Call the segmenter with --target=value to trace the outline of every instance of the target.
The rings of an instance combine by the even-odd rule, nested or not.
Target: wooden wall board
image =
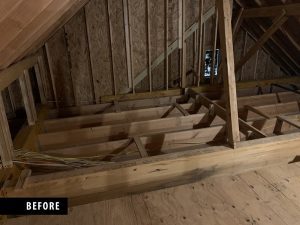
[[[85,13],[84,9],[81,9],[65,26],[66,42],[68,50],[69,60],[70,72],[72,79],[76,105],[86,105],[91,104],[95,102],[94,97],[93,83],[92,78],[90,60],[90,55],[87,35],[86,28]]]
[[[132,38],[132,47],[133,53],[132,57],[134,77],[138,74],[145,68],[147,67],[147,42],[146,21],[146,7],[145,1],[135,0],[128,1],[131,14],[130,15]],[[147,78],[136,88],[137,91],[141,90],[149,90],[149,83]]]
[[[150,3],[150,30],[151,52],[151,57],[152,59],[156,59],[159,55],[163,53],[165,49],[164,40],[165,42],[165,24],[164,26],[165,20],[164,22],[165,15],[164,4],[164,0],[151,0]],[[154,69],[152,74],[153,90],[161,90],[165,89],[165,75],[164,62],[162,62],[158,67]]]
[[[65,34],[65,31],[62,27],[47,43],[47,56],[52,78],[53,83],[52,84],[57,96],[58,105],[61,107],[71,106],[75,105],[74,91],[72,78],[70,72],[69,62],[69,58]]]
[[[113,94],[114,87],[111,66],[111,58],[109,46],[109,35],[108,14],[106,4],[106,0],[93,0],[88,3],[85,8],[87,29],[91,60],[92,72],[94,84],[94,89],[95,93],[96,103],[99,103],[100,97],[108,93]],[[123,17],[119,16],[120,20]]]
[[[110,1],[109,7],[110,13],[111,26],[112,36],[112,57],[114,64],[114,70],[116,82],[117,94],[122,94],[120,91],[128,86],[127,66],[126,57],[125,39],[124,22],[124,18],[119,15],[123,14],[123,5],[122,0],[113,0],[115,1]]]

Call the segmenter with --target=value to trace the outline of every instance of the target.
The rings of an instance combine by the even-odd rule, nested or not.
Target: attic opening
[[[221,50],[217,49],[215,51],[215,61],[214,68],[212,68],[213,66],[213,50],[206,50],[205,57],[205,63],[204,76],[207,78],[211,76],[212,72],[213,69],[215,71],[213,72],[214,76],[216,76],[218,75],[218,71],[220,63],[221,56],[220,51]]]

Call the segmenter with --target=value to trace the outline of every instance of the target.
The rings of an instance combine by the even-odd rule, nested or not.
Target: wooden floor
[[[230,177],[226,176],[211,178],[190,184],[147,193],[134,195],[130,196],[77,207],[70,209],[69,216],[25,217],[10,220],[4,223],[6,225],[32,225],[37,224],[50,225],[63,225],[67,224],[74,225],[81,224],[96,225],[148,225],[167,224],[172,225],[203,224],[207,225],[212,224],[224,224],[228,225],[239,224],[259,224],[282,225],[286,224],[293,225],[300,224],[300,163],[295,163],[291,164],[267,168]]]

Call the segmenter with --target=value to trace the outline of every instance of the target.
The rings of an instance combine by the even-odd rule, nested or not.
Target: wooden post
[[[112,41],[113,43],[112,36],[112,26],[111,22],[110,7],[110,3],[109,5],[110,0],[107,0],[106,4],[107,8],[108,23],[109,37],[110,56],[111,60],[111,69],[113,78],[114,92],[115,97],[117,94],[117,86],[116,81],[115,70],[113,56],[113,50]]]
[[[210,78],[210,82],[213,86],[214,83],[215,73],[216,55],[217,40],[218,34],[218,11],[216,11],[215,16],[215,24],[213,36],[214,40],[213,38],[213,45],[212,60],[211,71]]]
[[[128,6],[128,2],[127,0],[123,0],[123,7],[124,25],[125,33],[126,51],[126,58],[127,66],[128,82],[128,86],[131,90],[132,86],[132,78],[131,61],[131,49],[129,31],[129,23]]]
[[[13,144],[9,128],[9,125],[7,119],[4,105],[2,97],[2,93],[0,91],[0,154],[1,158],[0,169],[1,167],[1,163],[4,168],[12,167],[13,149]]]
[[[199,88],[200,84],[201,71],[202,63],[202,56],[203,58],[202,51],[202,42],[203,24],[203,0],[199,0],[199,10],[198,29],[198,62],[197,79],[197,85]]]
[[[168,0],[165,0],[165,68],[166,90],[170,89],[169,88],[169,68],[168,51],[168,39],[169,37],[168,32],[169,28],[168,23],[169,23],[168,16],[168,9],[169,5],[168,4]]]
[[[28,70],[24,70],[24,75],[19,78],[19,81],[21,89],[23,99],[27,117],[28,123],[30,126],[34,125],[36,120],[37,120],[37,116],[34,99],[33,95],[32,90],[29,73]]]
[[[225,91],[227,103],[226,111],[227,121],[227,127],[228,141],[230,145],[235,148],[236,147],[236,143],[240,141],[239,126],[238,111],[237,102],[236,85],[234,65],[233,39],[232,35],[231,20],[231,11],[230,0],[217,0],[218,9],[219,13],[219,22],[220,38],[222,54],[223,66],[224,91]]]
[[[46,103],[47,105],[47,101],[45,96],[45,92],[44,90],[42,81],[41,76],[40,63],[39,63],[34,66],[35,72],[36,77],[39,91],[41,102],[41,103],[45,105]]]
[[[181,61],[182,67],[181,66],[182,72],[181,70],[182,78],[182,86],[180,87],[185,88],[187,86],[186,69],[186,38],[185,34],[186,28],[185,23],[186,25],[185,6],[185,0],[182,0],[182,59],[181,57],[182,63]]]
[[[148,69],[149,85],[149,89],[151,93],[152,91],[152,67],[151,50],[151,41],[150,24],[150,5],[149,0],[146,0],[146,19],[147,37],[147,52],[148,61],[147,63]]]
[[[127,12],[129,27],[129,37],[130,53],[130,58],[131,75],[132,89],[132,93],[135,94],[135,85],[136,85],[135,81],[135,77],[133,63],[133,50],[132,45],[133,47],[132,42],[132,29],[131,27],[133,23],[132,22],[131,15],[131,11],[130,6],[127,0],[126,0],[127,6]]]

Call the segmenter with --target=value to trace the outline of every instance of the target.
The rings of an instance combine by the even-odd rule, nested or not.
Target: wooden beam
[[[194,115],[151,120],[145,121],[139,121],[131,123],[125,123],[86,128],[70,130],[58,132],[41,134],[39,136],[39,143],[42,149],[61,148],[68,146],[73,146],[83,144],[89,144],[102,142],[106,142],[112,140],[117,140],[135,136],[138,135],[146,135],[157,132],[167,132],[183,130],[189,129],[193,129],[194,125],[199,123],[199,121],[203,118],[203,114],[196,114]]]
[[[204,24],[203,18],[204,0],[199,0],[199,6],[198,31],[198,59],[197,80],[197,84],[198,88],[200,86],[200,82],[202,70],[201,71],[202,67],[203,55],[202,56],[203,51],[202,49],[202,45],[203,39],[202,41],[203,35],[203,22]]]
[[[287,12],[286,13],[286,16],[299,16],[300,14],[300,3],[296,3],[294,4],[286,4],[278,6],[271,6],[267,7],[253,8],[245,9],[243,15],[244,18],[248,18],[265,17],[275,17],[283,11]]]
[[[203,148],[208,147],[206,144],[213,145],[216,143],[220,144],[222,143],[226,143],[226,129],[224,129],[224,124],[220,125],[216,125],[209,127],[184,131],[165,133],[159,133],[141,137],[140,136],[141,146],[147,146],[147,150],[150,155],[164,154],[181,151],[188,147],[192,150],[203,146]],[[82,158],[97,156],[97,160],[103,160],[107,161],[107,157],[110,156],[110,161],[117,162],[124,161],[141,157],[136,144],[132,142],[132,138],[102,143],[59,149],[55,149],[47,151],[43,151],[44,154],[58,157],[75,158],[73,157]],[[277,119],[273,118],[269,120],[262,121],[260,117],[257,117],[257,119],[247,123],[250,125],[256,126],[264,133],[272,135]],[[283,131],[295,131],[295,129],[287,126],[285,126]],[[248,137],[242,134],[242,139],[244,140]],[[121,152],[125,154],[120,155]]]
[[[217,47],[218,33],[218,11],[216,11],[215,16],[215,22],[213,32],[213,44],[212,61],[211,70],[210,79],[210,83],[212,86],[215,82],[214,81],[215,75],[216,69],[215,71],[216,59],[216,51]]]
[[[143,192],[190,182],[196,179],[203,179],[209,176],[225,175],[232,175],[237,174],[251,170],[255,170],[267,165],[274,165],[280,163],[289,163],[299,152],[300,134],[298,133],[281,136],[242,142],[237,145],[237,150],[233,151],[229,148],[225,146],[219,146],[157,156],[145,159],[132,160],[127,162],[104,165],[96,167],[29,177],[26,184],[23,189],[5,188],[6,197],[69,197],[70,206],[111,198],[128,194]],[[50,192],[48,187],[52,187]]]
[[[151,35],[150,24],[151,20],[150,9],[150,4],[149,0],[146,0],[146,21],[147,39],[147,63],[148,69],[149,87],[149,91],[152,92],[152,67],[151,50]]]
[[[177,102],[175,97],[174,99],[168,102],[166,98],[159,101],[166,106],[157,107],[157,104],[139,102],[139,101],[126,104],[123,104],[127,102],[120,102],[122,109],[122,113],[115,113],[113,108],[111,113],[107,113],[91,115],[88,114],[74,117],[54,119],[44,121],[44,129],[48,132],[81,128],[90,126],[109,125],[130,122],[134,122],[153,119],[164,118],[175,108],[173,103]],[[247,104],[257,108],[259,106],[265,106],[264,111],[269,107],[272,109],[267,114],[273,115],[273,111],[280,112],[284,112],[285,109],[293,111],[290,112],[297,112],[298,108],[297,100],[300,100],[300,96],[296,94],[288,92],[284,92],[276,94],[269,94],[252,96],[242,97],[238,97],[238,107],[242,112]],[[193,109],[193,104],[191,103],[180,105],[186,110]],[[132,106],[149,107],[153,107],[155,108],[139,109],[132,108]],[[212,101],[221,105],[221,106],[225,105],[225,102],[221,100]],[[99,107],[94,109],[91,112],[101,111],[100,105]],[[290,103],[286,105],[280,105],[278,102],[278,97],[282,103]],[[181,115],[175,111],[170,115],[173,116]],[[171,109],[169,105],[172,105]]]
[[[182,106],[177,103],[174,103],[175,108],[176,108],[185,116],[189,116],[190,115],[187,111],[187,110],[182,107]]]
[[[32,91],[31,81],[30,80],[30,76],[28,70],[24,70],[24,75],[19,78],[19,81],[21,89],[23,99],[27,117],[28,124],[31,126],[34,125],[37,119],[37,115],[36,110],[34,99]]]
[[[282,116],[277,116],[277,119],[286,123],[290,124],[292,126],[298,128],[296,129],[300,129],[300,124],[291,120],[290,120],[288,116],[280,115]]]
[[[126,49],[126,60],[127,66],[128,84],[128,88],[131,89],[132,89],[132,71],[131,64],[132,66],[131,59],[132,61],[131,54],[131,44],[129,30],[129,23],[128,6],[128,0],[123,0],[123,10],[124,22],[124,26]]]
[[[21,76],[23,75],[24,70],[34,66],[37,62],[37,55],[33,55],[33,56],[27,58],[15,64],[4,70],[0,71],[0,90],[2,91]]]
[[[58,96],[56,86],[55,80],[54,76],[55,76],[54,72],[53,68],[54,69],[52,65],[54,65],[52,61],[52,60],[50,52],[48,43],[45,43],[45,47],[47,59],[47,62],[49,66],[49,70],[50,74],[53,93],[54,93],[54,97],[56,108],[59,108]]]
[[[37,81],[39,91],[41,102],[41,103],[45,105],[46,103],[47,105],[47,102],[44,89],[41,76],[40,64],[40,60],[39,59],[39,63],[34,66],[35,73]]]
[[[230,2],[229,0],[218,0],[217,2],[219,14],[219,20],[220,38],[222,54],[223,68],[223,74],[225,92],[227,103],[226,117],[228,133],[228,140],[231,145],[235,148],[236,143],[240,141],[239,130],[239,124],[237,104],[236,86],[234,66],[234,59],[233,44],[231,22],[231,16],[232,18]]]
[[[169,90],[169,60],[168,55],[169,37],[169,20],[168,16],[169,16],[168,10],[169,12],[169,7],[168,0],[165,0],[165,6],[164,4],[165,10],[165,50],[164,48],[165,54],[165,74],[166,90]]]
[[[136,137],[133,137],[135,143],[137,147],[141,157],[143,158],[148,157],[148,154],[144,146],[141,141],[140,137],[134,136]]]
[[[249,111],[251,111],[261,116],[266,119],[270,119],[270,117],[263,112],[258,109],[255,107],[249,105],[245,105],[245,109]]]
[[[113,81],[114,93],[115,97],[118,93],[117,88],[117,84],[115,72],[115,67],[113,57],[113,48],[112,41],[113,43],[112,30],[111,18],[110,7],[110,0],[106,0],[106,6],[108,22],[109,40],[110,58],[111,64],[111,70]]]
[[[225,121],[226,121],[226,125],[228,126],[228,122],[227,120],[228,116],[228,112],[222,107],[216,103],[212,101],[206,97],[200,94],[194,93],[193,92],[191,93],[197,95],[198,104],[203,105],[207,108],[210,109],[211,105],[214,105],[214,111],[216,114],[217,115]],[[261,138],[267,137],[267,135],[262,132],[254,127],[246,123],[245,121],[238,117],[238,125],[243,133],[245,134],[249,131],[253,132],[254,135],[256,135],[256,137]],[[238,131],[238,136],[240,140],[240,138],[239,129]],[[229,139],[229,143],[232,147],[232,144]],[[228,135],[228,140],[230,137],[228,133]],[[237,117],[238,115],[238,110],[237,112]]]
[[[13,149],[14,151],[11,134],[9,129],[9,125],[7,119],[5,109],[1,92],[0,93],[0,157],[1,155],[0,164],[0,168],[2,167],[7,168],[12,167],[13,163],[12,164],[13,156]]]
[[[233,40],[234,42],[240,29],[241,25],[243,21],[243,15],[244,9],[245,8],[241,7],[238,13],[237,18],[233,26]]]
[[[284,11],[278,16],[277,16],[272,25],[262,36],[257,42],[246,54],[236,65],[235,67],[235,71],[237,71],[254,55],[264,44],[283,24],[287,21],[288,17],[286,17],[286,12]]]
[[[46,132],[62,131],[63,130],[82,128],[90,126],[96,126],[115,125],[123,123],[143,121],[148,120],[161,118],[164,113],[168,110],[169,111],[170,106],[164,106],[160,107],[150,108],[118,112],[108,113],[93,115],[89,115],[67,118],[53,119],[44,121],[44,125],[43,126]],[[178,107],[182,108],[182,112],[175,112],[171,113],[172,117],[176,116],[180,116],[182,114],[187,114],[187,110],[192,107],[192,103],[188,104],[184,104]],[[172,104],[173,109],[176,107]]]
[[[181,87],[183,88],[187,87],[186,64],[186,35],[185,37],[186,31],[186,2],[185,0],[181,0],[182,2],[182,7],[181,11],[182,15],[181,17],[182,21],[182,30],[181,28],[182,36],[182,47],[181,64]]]

